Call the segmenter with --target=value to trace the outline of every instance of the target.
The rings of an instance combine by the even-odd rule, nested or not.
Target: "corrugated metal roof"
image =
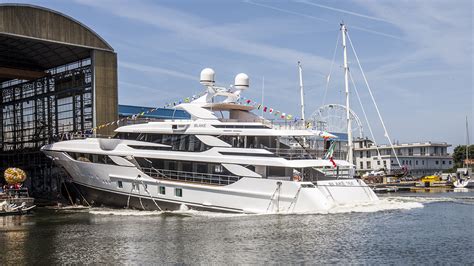
[[[162,119],[190,119],[190,115],[183,110],[179,110],[163,108],[159,108],[152,112],[146,113],[141,117],[145,118]],[[154,109],[153,107],[136,106],[128,105],[118,105],[119,117],[127,117],[131,116]]]

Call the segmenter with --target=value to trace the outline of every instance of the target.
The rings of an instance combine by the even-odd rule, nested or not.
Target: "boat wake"
[[[200,211],[189,209],[185,209],[173,211],[150,211],[127,209],[117,209],[97,208],[93,208],[89,210],[89,214],[98,215],[123,216],[147,216],[180,217],[213,217],[217,218],[222,217],[234,217],[243,216],[249,214],[237,213],[210,212],[208,211]]]
[[[112,209],[97,207],[99,208],[91,208],[89,211],[90,214],[97,215],[104,215],[125,216],[157,216],[162,215],[166,212],[156,211],[146,211],[142,210],[126,209]]]
[[[375,202],[341,205],[335,207],[329,210],[325,211],[299,213],[295,214],[331,214],[356,213],[370,213],[384,211],[411,210],[412,209],[422,208],[428,204],[444,202],[451,202],[461,204],[474,205],[474,197],[470,196],[454,197],[436,197],[414,196],[397,196],[383,197],[379,200]],[[292,215],[296,213],[290,213],[283,211],[270,213],[256,214],[230,213],[199,211],[185,208],[175,211],[149,211],[125,209],[90,208],[88,213],[95,215],[135,216],[157,216],[170,217],[174,216],[179,217],[198,217],[221,218],[236,217],[254,215]]]
[[[324,213],[330,214],[349,213],[367,213],[383,211],[398,210],[408,210],[418,208],[423,208],[424,206],[421,202],[413,201],[407,201],[397,198],[383,198],[375,202],[363,203],[344,205],[340,205],[333,208]]]
[[[382,211],[397,210],[408,210],[416,208],[422,208],[424,203],[437,201],[439,199],[428,199],[424,198],[420,199],[412,197],[395,197],[391,198],[383,198],[376,202],[345,205],[339,205],[327,211],[310,212],[300,213],[303,214],[330,214],[353,213],[366,213]],[[183,209],[175,211],[150,211],[123,209],[91,208],[88,213],[95,215],[135,216],[159,216],[204,217],[216,218],[245,216],[250,215],[270,215],[279,214],[290,215],[295,213],[288,213],[284,211],[261,214],[226,213],[218,212],[200,211],[189,209]]]
[[[395,200],[403,202],[416,202],[424,204],[434,203],[445,202],[452,202],[462,204],[474,205],[474,197],[470,196],[466,196],[446,197],[434,197],[414,196],[406,196],[402,197],[389,197],[385,199]]]

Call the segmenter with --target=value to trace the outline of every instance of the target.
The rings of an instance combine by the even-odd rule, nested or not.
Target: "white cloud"
[[[454,66],[461,64],[473,66],[470,57],[472,57],[473,38],[472,33],[472,2],[468,0],[464,1],[460,0],[455,3],[448,1],[407,1],[409,0],[391,1],[357,0],[358,3],[374,13],[377,17],[382,17],[403,32],[405,38],[416,46],[416,50],[413,53],[419,58],[439,58],[444,62]]]
[[[253,5],[258,6],[269,9],[275,10],[280,12],[294,15],[305,18],[317,20],[329,23],[333,23],[326,19],[303,13],[280,8],[274,6],[247,0],[243,2]],[[373,34],[400,40],[404,40],[399,36],[391,34],[354,25],[350,25],[351,28]],[[373,19],[378,19],[374,17],[366,16],[361,14],[345,10],[333,8],[326,6],[315,4],[311,2],[303,1],[297,1],[303,4],[307,4],[325,8],[353,15],[365,17],[369,17]]]
[[[351,11],[344,9],[336,8],[325,5],[320,4],[311,2],[306,0],[300,0],[296,2],[298,2],[313,6],[314,6],[325,9],[334,11],[351,15],[355,16],[372,20],[384,22],[388,22],[388,21],[382,18],[371,16],[356,12]]]
[[[140,64],[120,61],[119,63],[119,67],[120,67],[146,72],[151,72],[175,77],[182,78],[195,81],[199,78],[197,77],[189,74],[176,71],[159,67]]]
[[[326,59],[322,57],[297,51],[292,49],[280,47],[253,41],[221,31],[214,31],[210,22],[190,14],[155,4],[151,5],[144,5],[138,2],[128,3],[129,2],[78,0],[78,3],[104,9],[104,11],[113,13],[114,15],[138,21],[166,30],[170,31],[192,41],[212,47],[274,61],[286,64],[293,64],[298,60],[304,60],[306,62],[306,67],[315,71],[322,75],[326,72],[330,62]]]

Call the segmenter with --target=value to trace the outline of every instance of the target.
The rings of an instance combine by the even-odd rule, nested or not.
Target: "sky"
[[[305,91],[306,117],[310,116],[325,104],[344,104],[343,59],[340,32],[341,20],[347,25],[349,35],[381,113],[390,138],[401,143],[426,141],[447,142],[455,146],[466,142],[465,120],[467,115],[470,127],[470,141],[474,143],[473,30],[473,5],[471,0],[387,0],[383,1],[365,0],[330,1],[308,0],[287,1],[237,0],[209,0],[147,1],[95,0],[51,1],[34,0],[25,2],[50,8],[69,15],[94,30],[110,44],[118,55],[119,77],[119,103],[156,107],[200,93],[203,89],[199,82],[199,73],[205,66],[215,69],[217,83],[226,86],[232,84],[235,75],[242,72],[250,76],[251,87],[243,95],[264,105],[295,116],[301,116],[297,61],[302,62]],[[349,68],[377,143],[388,143],[352,49],[348,46]],[[353,85],[351,84],[351,107],[362,121],[365,134],[371,137]]]

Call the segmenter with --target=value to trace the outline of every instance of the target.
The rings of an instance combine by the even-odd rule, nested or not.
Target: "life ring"
[[[297,175],[293,175],[292,179],[294,180],[292,181],[299,182],[301,181],[301,176]]]

